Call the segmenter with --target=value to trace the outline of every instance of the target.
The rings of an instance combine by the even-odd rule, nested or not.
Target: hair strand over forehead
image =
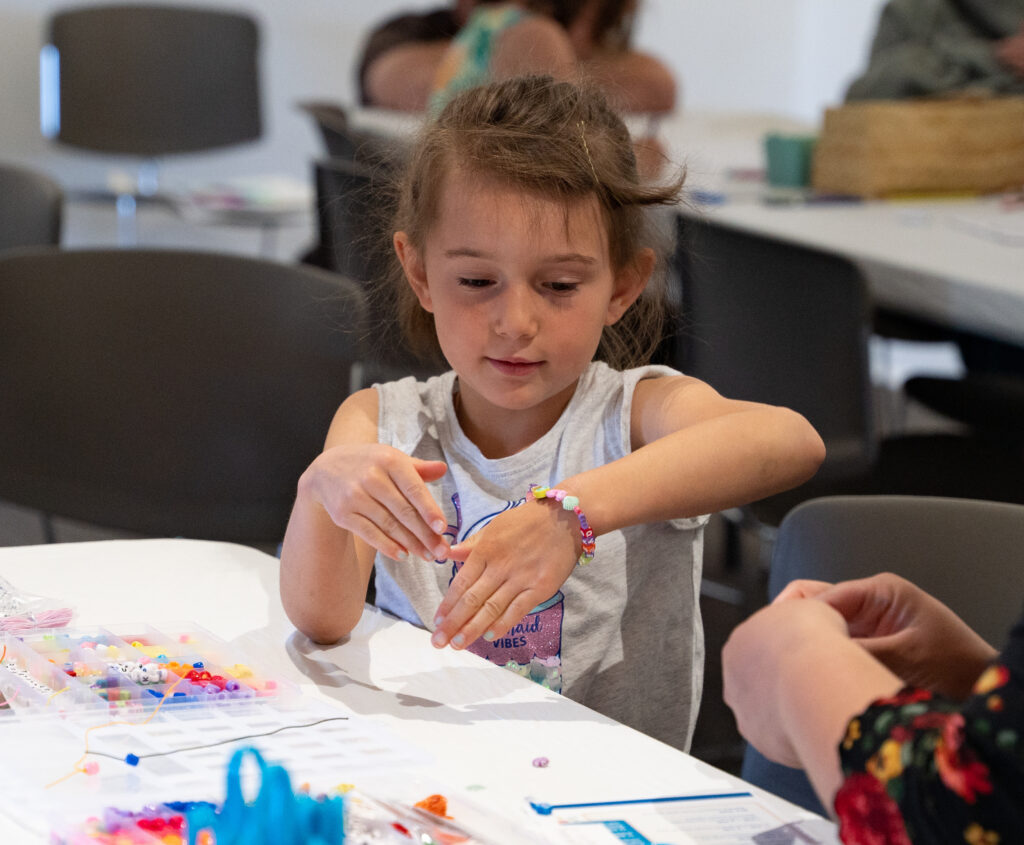
[[[483,180],[494,180],[536,195],[570,204],[594,196],[599,202],[607,232],[610,264],[618,272],[634,264],[642,250],[659,243],[647,209],[679,202],[682,176],[668,183],[646,184],[639,179],[631,138],[625,124],[596,89],[540,76],[525,76],[467,90],[449,102],[436,119],[424,127],[400,179],[396,180],[391,229],[405,231],[413,247],[422,253],[428,235],[436,220],[447,177],[455,170]],[[666,309],[664,272],[658,272],[642,295],[617,324],[606,328],[596,356],[619,368],[647,361],[661,338]],[[388,297],[398,296],[399,319],[409,343],[422,353],[440,354],[431,314],[423,311],[402,275],[396,259]]]

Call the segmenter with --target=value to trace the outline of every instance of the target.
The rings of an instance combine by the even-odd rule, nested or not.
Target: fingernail
[[[403,549],[400,549],[395,558],[400,561],[404,561],[408,559],[409,555],[407,551]]]
[[[434,555],[435,559],[443,560],[447,558],[449,547],[444,544],[440,544],[434,548]]]
[[[435,617],[434,622],[435,628],[440,626],[444,620],[444,616],[440,614]]]
[[[442,520],[438,519],[431,523],[431,527],[434,532],[440,534],[445,530],[447,526]]]
[[[442,633],[444,632],[436,631],[431,638],[431,643],[436,647],[443,647],[447,641],[445,635]]]
[[[465,641],[464,637],[461,633],[454,636],[451,641],[451,645],[455,648],[462,648]]]
[[[493,631],[487,630],[483,635],[483,640],[490,641],[494,639],[495,635]]]

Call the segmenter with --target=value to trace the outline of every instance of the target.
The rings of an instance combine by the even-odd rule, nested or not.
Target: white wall
[[[824,106],[837,102],[846,84],[862,65],[881,0],[645,0],[637,28],[636,45],[665,59],[682,82],[684,109],[771,111],[815,122]],[[267,171],[306,179],[309,160],[320,152],[319,141],[309,119],[293,107],[299,99],[320,98],[355,103],[353,68],[360,42],[371,24],[400,10],[437,6],[442,0],[251,0],[244,4],[261,22],[266,138],[254,144],[215,153],[176,158],[163,164],[165,184],[199,181]],[[0,158],[41,166],[70,187],[103,185],[111,168],[131,168],[131,161],[63,149],[41,137],[38,126],[38,52],[50,11],[83,2],[79,0],[0,0],[0,50],[5,68],[0,78]],[[202,5],[238,8],[242,4],[206,0]],[[195,0],[172,0],[179,5]]]

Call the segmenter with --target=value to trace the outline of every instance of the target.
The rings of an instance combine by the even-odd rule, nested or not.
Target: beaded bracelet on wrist
[[[531,484],[529,488],[529,493],[534,498],[540,500],[548,498],[553,499],[561,505],[564,510],[572,511],[577,517],[579,521],[582,544],[582,552],[577,561],[577,565],[585,565],[595,558],[596,545],[594,533],[579,505],[579,499],[560,489]]]

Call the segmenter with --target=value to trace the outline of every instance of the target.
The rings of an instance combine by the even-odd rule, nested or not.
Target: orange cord
[[[81,757],[73,764],[72,771],[45,786],[48,789],[70,778],[76,774],[87,773],[82,763],[89,754],[89,737],[92,731],[113,726],[144,726],[154,718],[173,691],[185,678],[180,676],[166,691],[151,714],[141,722],[133,722],[121,720],[117,720],[92,726],[85,731],[85,750]]]

